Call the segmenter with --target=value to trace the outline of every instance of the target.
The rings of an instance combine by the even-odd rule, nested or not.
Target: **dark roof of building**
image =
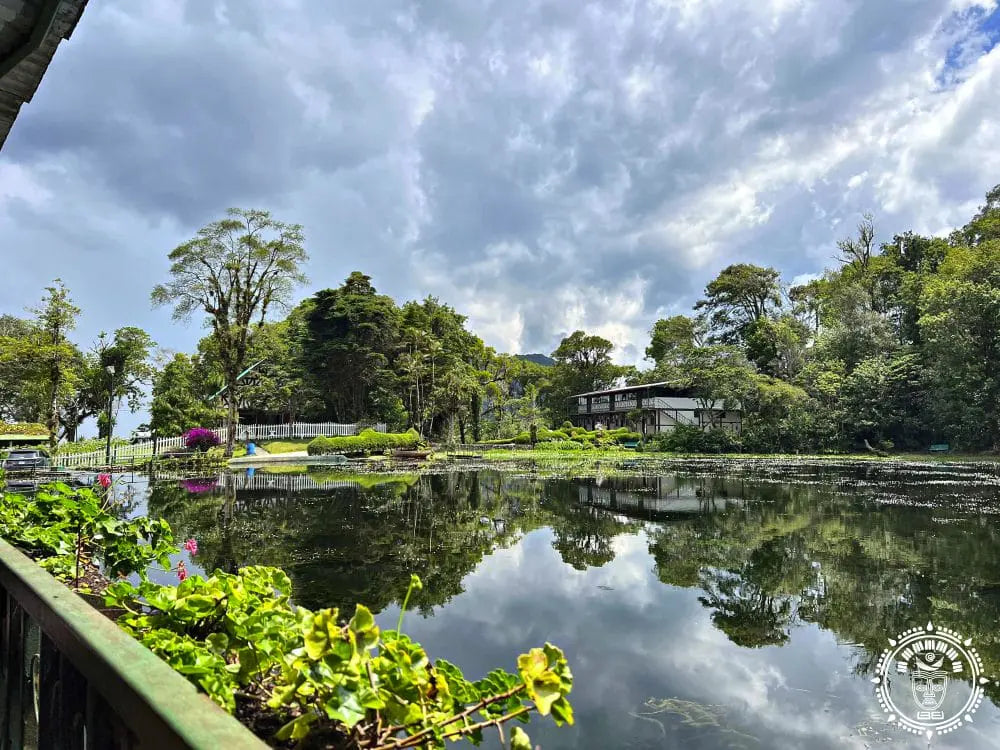
[[[80,18],[88,0],[0,0],[0,147],[1,149],[23,103],[31,100],[60,42],[70,37]]]
[[[662,382],[647,383],[610,389],[574,394],[568,398],[575,398],[587,396],[609,395],[624,392],[635,391],[639,391],[653,387],[665,388],[674,391],[676,394],[687,393],[690,389],[679,387],[668,381],[660,381]]]

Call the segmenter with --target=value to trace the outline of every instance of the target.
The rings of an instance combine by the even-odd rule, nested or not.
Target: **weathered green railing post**
[[[201,694],[179,674],[16,549],[0,539],[0,750],[164,749],[233,750],[267,748],[251,732]]]

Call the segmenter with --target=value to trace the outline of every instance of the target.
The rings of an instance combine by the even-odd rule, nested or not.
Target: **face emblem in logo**
[[[912,667],[909,671],[912,694],[916,705],[921,709],[920,714],[927,712],[938,713],[946,697],[949,677],[948,672],[941,668],[947,659],[946,654],[934,651],[925,651],[915,655]]]
[[[947,628],[937,629],[931,622],[923,628],[913,628],[888,641],[891,647],[882,652],[873,681],[879,701],[888,721],[914,733],[924,734],[928,739],[935,734],[944,734],[971,720],[983,697],[983,688],[990,680],[982,676],[982,660],[970,640]]]

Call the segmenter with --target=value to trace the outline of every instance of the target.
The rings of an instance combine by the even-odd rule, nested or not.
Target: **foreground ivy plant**
[[[54,483],[43,488],[33,495],[4,493],[0,508],[0,534],[9,542],[26,551],[44,568],[63,581],[75,581],[76,588],[80,588],[81,567],[98,562],[107,576],[114,577],[135,572],[143,574],[150,565],[158,563],[167,568],[171,553],[176,552],[172,531],[167,521],[142,518],[123,520],[118,517],[111,492],[82,488],[72,488],[63,483]]]
[[[145,581],[137,587],[122,581],[107,589],[107,604],[126,610],[119,624],[230,712],[236,712],[238,701],[274,715],[283,722],[274,739],[298,741],[302,745],[384,749],[444,746],[446,741],[466,738],[478,745],[486,729],[495,728],[503,738],[503,725],[510,720],[526,721],[531,710],[552,717],[558,725],[571,724],[574,718],[567,696],[572,687],[572,675],[562,651],[549,643],[519,656],[517,675],[496,669],[479,681],[468,681],[456,666],[442,659],[433,664],[422,647],[398,630],[380,630],[368,608],[358,604],[350,620],[342,620],[337,609],[311,610],[291,604],[291,581],[280,569],[248,566],[235,575],[218,572],[206,579],[192,576],[176,586],[162,586]],[[531,748],[527,734],[516,726],[509,737],[511,748]],[[414,575],[407,595],[422,584]]]
[[[468,681],[456,666],[443,660],[432,663],[423,648],[402,633],[402,612],[396,630],[380,630],[368,609],[359,603],[349,620],[334,609],[314,611],[292,604],[292,582],[280,568],[246,567],[234,575],[218,572],[207,578],[187,576],[176,586],[151,583],[145,571],[156,562],[169,570],[171,556],[177,552],[170,526],[164,520],[119,518],[110,490],[75,489],[57,482],[31,496],[3,493],[0,499],[0,536],[29,553],[41,566],[80,589],[80,566],[99,567],[110,580],[137,572],[139,584],[117,579],[105,591],[105,603],[123,611],[118,624],[210,696],[217,704],[259,729],[264,725],[278,742],[296,741],[302,747],[364,748],[371,750],[443,747],[447,740],[467,739],[478,745],[487,729],[494,728],[513,750],[530,750],[530,738],[517,726],[505,738],[503,726],[510,721],[526,722],[531,711],[551,716],[559,726],[574,721],[568,697],[573,679],[563,653],[550,643],[519,656],[516,675],[497,669],[478,681]],[[422,585],[414,575],[401,608],[405,612],[411,593]]]

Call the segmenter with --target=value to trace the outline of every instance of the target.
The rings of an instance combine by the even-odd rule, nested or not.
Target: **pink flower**
[[[188,577],[188,573],[184,561],[179,561],[177,569],[177,575],[178,579],[182,582]]]
[[[185,541],[182,546],[187,551],[192,555],[197,555],[198,551],[198,544],[195,538],[190,538]]]
[[[112,478],[110,474],[105,473],[101,473],[97,475],[97,480],[101,487],[107,489],[112,483]]]

